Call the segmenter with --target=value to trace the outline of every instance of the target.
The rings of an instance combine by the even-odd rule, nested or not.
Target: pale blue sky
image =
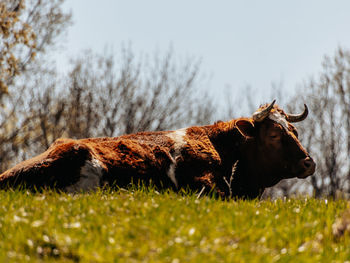
[[[133,50],[137,53],[153,53],[156,49],[166,52],[171,45],[179,56],[194,56],[202,59],[202,72],[212,75],[210,89],[223,90],[226,85],[230,85],[234,91],[249,85],[258,90],[270,89],[272,82],[282,82],[285,89],[290,90],[307,78],[320,72],[322,59],[325,54],[332,55],[338,46],[350,48],[350,0],[295,0],[291,1],[281,0],[244,0],[240,1],[178,0],[98,0],[67,0],[65,7],[72,10],[74,23],[69,31],[66,48],[57,59],[60,68],[65,67],[65,57],[70,57],[87,48],[100,52],[108,45],[118,50],[122,43],[132,42]],[[259,101],[264,102],[267,98],[263,92]]]

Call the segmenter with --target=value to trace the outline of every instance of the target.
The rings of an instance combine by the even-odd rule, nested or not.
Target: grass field
[[[350,234],[335,240],[332,234],[332,225],[337,217],[347,208],[347,202],[343,200],[331,201],[308,199],[290,199],[271,201],[222,201],[209,197],[197,199],[195,195],[183,195],[170,192],[162,193],[153,190],[121,191],[114,192],[100,192],[88,194],[69,195],[50,192],[32,194],[24,191],[0,191],[0,262],[35,262],[39,261],[52,262],[210,262],[343,262],[350,259]]]

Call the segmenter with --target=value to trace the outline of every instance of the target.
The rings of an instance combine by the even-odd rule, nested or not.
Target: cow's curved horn
[[[286,115],[286,120],[289,122],[299,122],[304,120],[308,115],[308,108],[306,104],[304,104],[304,112],[300,114],[286,114],[287,116]]]
[[[255,112],[252,116],[253,120],[259,122],[263,121],[269,114],[273,107],[276,100],[272,100],[274,101],[266,108],[264,110]]]

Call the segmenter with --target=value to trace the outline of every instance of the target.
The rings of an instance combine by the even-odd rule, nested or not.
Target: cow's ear
[[[255,129],[253,121],[242,119],[236,121],[236,126],[238,130],[243,136],[248,138],[253,137],[254,137],[255,133]]]

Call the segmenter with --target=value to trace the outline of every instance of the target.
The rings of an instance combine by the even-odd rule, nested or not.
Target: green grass
[[[0,191],[0,262],[35,262],[39,261],[52,262],[272,262],[343,262],[350,259],[350,235],[346,235],[337,241],[332,235],[332,223],[348,207],[345,200],[331,201],[308,199],[291,199],[271,201],[222,201],[209,197],[204,197],[197,200],[195,195],[181,195],[170,192],[160,193],[151,189],[135,191],[109,191],[86,194],[71,195],[49,192],[32,194],[24,191]]]

